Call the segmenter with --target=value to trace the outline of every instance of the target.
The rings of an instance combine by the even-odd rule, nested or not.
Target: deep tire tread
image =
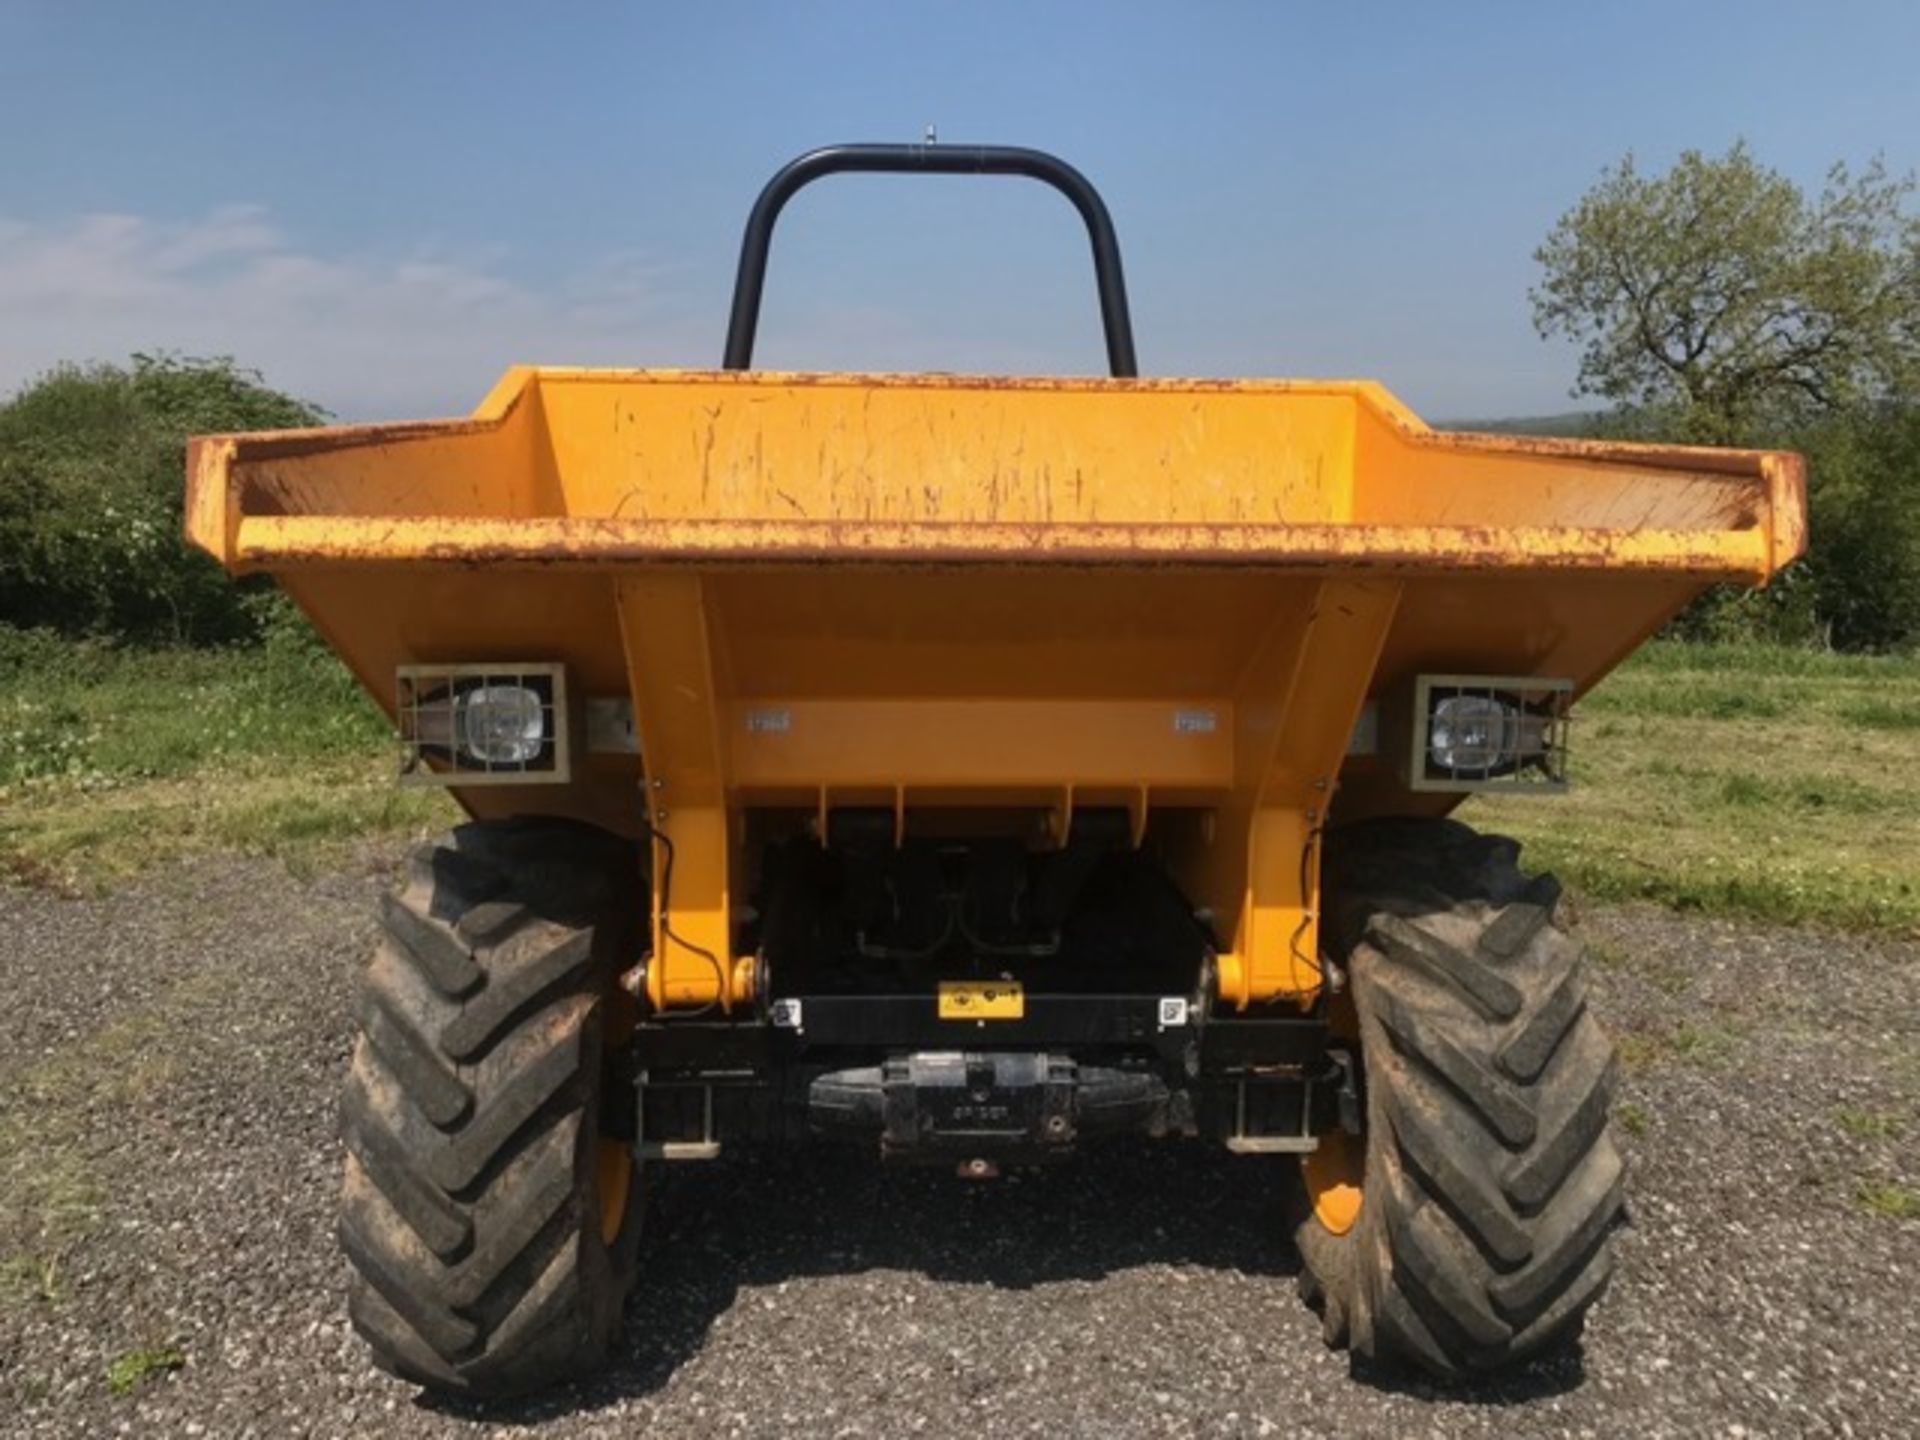
[[[1309,1215],[1300,1227],[1301,1290],[1321,1308],[1326,1339],[1380,1364],[1408,1366],[1443,1380],[1508,1367],[1577,1334],[1612,1275],[1610,1237],[1623,1205],[1623,1166],[1606,1128],[1618,1072],[1611,1046],[1587,1008],[1580,949],[1555,921],[1558,883],[1519,871],[1517,844],[1446,820],[1372,822],[1329,836],[1324,873],[1328,950],[1345,963],[1359,1020],[1368,1098],[1367,1180],[1360,1220],[1347,1235],[1333,1236]]]
[[[1382,915],[1369,932],[1369,938],[1397,962],[1418,967],[1453,986],[1487,1018],[1509,1019],[1518,1013],[1523,1002],[1519,990],[1486,967],[1476,956],[1442,941],[1397,915]]]
[[[592,933],[568,930],[562,938],[536,946],[532,955],[524,957],[493,979],[441,1033],[440,1043],[446,1053],[465,1063],[476,1057],[514,1020],[547,998],[563,992],[592,961]]]
[[[516,1072],[490,1102],[478,1108],[472,1119],[433,1156],[431,1172],[437,1184],[450,1193],[460,1193],[472,1186],[535,1117],[557,1100],[569,1097],[583,1079],[581,1059],[574,1046],[554,1045]],[[575,1026],[585,1022],[585,1015],[573,1016]]]
[[[1563,978],[1548,999],[1535,1010],[1532,1016],[1500,1050],[1498,1067],[1513,1079],[1523,1084],[1530,1084],[1537,1079],[1570,1027],[1584,1011],[1586,1001],[1584,980],[1577,966]]]
[[[597,1171],[604,998],[629,954],[642,901],[635,847],[571,821],[516,821],[472,823],[414,854],[403,889],[384,906],[382,942],[364,981],[359,1011],[361,1037],[340,1105],[348,1155],[338,1233],[353,1270],[349,1314],[382,1369],[438,1391],[494,1397],[526,1393],[597,1366],[618,1340],[622,1304],[633,1277],[640,1186],[635,1182],[626,1221],[612,1247],[601,1239]]]
[[[1535,1137],[1535,1116],[1522,1097],[1508,1082],[1450,1038],[1439,1025],[1431,1024],[1398,1003],[1381,1007],[1381,1020],[1408,1062],[1431,1072],[1471,1106],[1511,1146],[1525,1146]]]
[[[462,1208],[448,1197],[423,1173],[415,1157],[374,1112],[373,1102],[358,1074],[350,1076],[342,1104],[342,1129],[349,1151],[367,1177],[434,1253],[449,1261],[468,1246],[472,1238],[472,1223]]]
[[[1611,1048],[1600,1041],[1595,1048],[1603,1050],[1595,1064],[1581,1068],[1589,1072],[1580,1078],[1586,1093],[1557,1126],[1547,1131],[1530,1150],[1516,1156],[1503,1182],[1503,1189],[1515,1205],[1530,1213],[1539,1211],[1560,1190],[1582,1158],[1600,1141],[1607,1129],[1617,1076]],[[1588,1032],[1598,1037],[1597,1028]]]
[[[388,997],[376,973],[363,987],[359,1015],[361,1036],[411,1100],[432,1123],[444,1130],[456,1125],[469,1114],[473,1098],[452,1067]]]

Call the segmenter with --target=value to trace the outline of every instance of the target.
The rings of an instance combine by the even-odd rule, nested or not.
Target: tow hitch
[[[1142,1071],[1080,1065],[1069,1057],[1047,1053],[930,1051],[892,1057],[881,1065],[832,1071],[814,1078],[808,1092],[809,1124],[816,1133],[851,1139],[878,1140],[883,1156],[933,1162],[1044,1160],[1064,1156],[1085,1136],[1126,1133],[1160,1136],[1167,1128],[1168,1089],[1158,1076]]]

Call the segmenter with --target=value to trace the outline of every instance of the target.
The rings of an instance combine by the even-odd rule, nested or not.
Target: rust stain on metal
[[[1804,548],[1804,465],[1796,455],[1593,440],[1434,432],[1371,382],[1188,380],[759,372],[526,370],[508,373],[473,418],[206,438],[190,451],[189,534],[235,569],[399,563],[476,565],[1055,564],[1095,566],[1650,571],[1762,581]],[[563,461],[557,415],[574,385],[617,387],[652,400],[592,409],[602,434],[574,433]],[[1329,402],[1345,407],[1348,428],[1382,423],[1400,451],[1362,456],[1358,438],[1335,451]],[[522,458],[529,440],[558,466],[607,468],[606,480],[535,481]],[[629,433],[660,435],[682,406],[690,429],[635,473]],[[1054,397],[1046,409],[1005,410],[978,396]],[[1118,407],[1124,395],[1180,397],[1185,421],[1169,419],[1164,400]],[[1422,484],[1420,456],[1450,457]],[[828,388],[854,392],[845,401],[808,398]],[[892,465],[875,462],[880,443],[899,451]],[[557,388],[542,404],[522,403],[544,385]],[[890,414],[873,409],[885,395],[901,395]]]
[[[358,521],[335,517],[256,517],[242,521],[237,552],[244,564],[267,568],[330,563],[532,565],[864,563],[1003,566],[1062,562],[1102,568],[1139,563],[1201,569],[1219,566],[1295,569],[1330,566],[1393,570],[1659,570],[1732,577],[1755,574],[1765,566],[1760,540],[1729,546],[1713,535],[1558,528],[1501,530],[1484,527],[1390,527],[1355,525],[1208,525],[806,521],[674,521],[573,519],[483,520],[453,518]]]

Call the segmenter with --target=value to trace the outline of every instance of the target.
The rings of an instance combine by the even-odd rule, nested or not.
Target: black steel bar
[[[1119,248],[1109,212],[1096,189],[1079,171],[1053,155],[1028,148],[945,144],[866,144],[829,146],[801,155],[776,173],[761,192],[749,216],[742,244],[723,363],[728,370],[750,369],[773,228],[786,202],[805,185],[832,173],[1006,174],[1027,177],[1052,186],[1075,206],[1086,225],[1092,250],[1110,370],[1114,377],[1134,377],[1138,372]]]
[[[633,1050],[641,1068],[761,1069],[796,1051],[850,1048],[897,1052],[925,1049],[1143,1047],[1173,1058],[1196,1045],[1202,1070],[1220,1072],[1284,1064],[1318,1066],[1328,1041],[1323,1017],[1297,1014],[1252,1018],[1210,1016],[1187,1025],[1161,1027],[1153,995],[1029,993],[1018,1019],[968,1022],[940,1018],[934,995],[807,995],[800,998],[803,1030],[774,1029],[763,1022],[668,1020],[643,1024],[635,1034]]]
[[[1210,1016],[1201,1028],[1201,1065],[1207,1072],[1224,1072],[1282,1064],[1317,1065],[1326,1051],[1327,1029],[1324,1020],[1317,1016],[1245,1020]]]
[[[939,1018],[933,995],[805,996],[802,1001],[804,1029],[794,1033],[802,1047],[870,1046],[901,1049],[960,1049],[990,1046],[1032,1048],[1118,1044],[1177,1045],[1191,1034],[1182,1028],[1162,1032],[1157,1022],[1157,998],[1150,996],[1028,994],[1021,1018],[974,1023]]]

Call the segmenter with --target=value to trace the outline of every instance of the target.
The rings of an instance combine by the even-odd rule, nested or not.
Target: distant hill
[[[1591,435],[1597,421],[1602,418],[1600,412],[1576,411],[1548,415],[1486,419],[1463,419],[1432,422],[1436,429],[1452,431],[1468,431],[1562,437],[1582,437]]]

